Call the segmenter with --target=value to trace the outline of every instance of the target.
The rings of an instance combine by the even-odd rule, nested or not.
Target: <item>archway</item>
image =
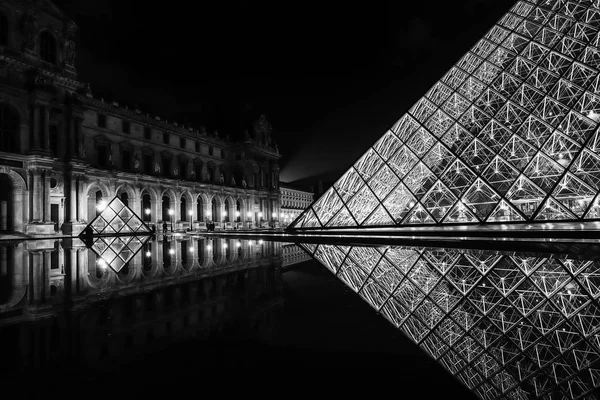
[[[96,189],[89,192],[88,197],[88,218],[91,220],[97,216],[102,212],[105,201],[103,197],[103,193],[100,189]]]
[[[127,192],[122,192],[119,197],[120,197],[120,199],[123,203],[124,205],[129,206],[128,202],[129,198]]]
[[[162,220],[167,222],[171,222],[171,216],[169,213],[169,211],[171,207],[170,197],[166,195],[162,195]]]
[[[151,202],[151,198],[150,194],[146,193],[145,192],[142,196],[142,217],[144,222],[150,222],[151,220],[152,211]]]
[[[224,206],[224,215],[223,222],[231,222],[230,215],[230,204],[229,199],[225,199]]]
[[[212,197],[214,198],[211,201],[211,213],[210,218],[214,221],[216,221],[218,216],[217,214],[218,208],[217,202],[216,198]]]
[[[237,200],[236,203],[236,209],[235,214],[236,218],[236,222],[241,222],[241,204],[239,200]]]
[[[186,199],[184,195],[182,195],[180,201],[180,221],[187,221],[188,212],[187,207],[187,203]]]
[[[12,179],[8,175],[4,174],[0,174],[0,231],[10,231],[14,230],[13,222],[11,216],[14,215],[13,192],[14,189]]]
[[[198,196],[197,200],[196,209],[197,221],[204,221],[204,202],[202,196]]]

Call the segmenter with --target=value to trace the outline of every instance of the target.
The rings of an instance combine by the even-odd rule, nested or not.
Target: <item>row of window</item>
[[[39,56],[42,60],[53,64],[57,64],[57,51],[58,43],[53,34],[46,30],[39,33]],[[0,13],[0,46],[5,46],[9,45],[9,37],[10,31],[7,17],[2,13]]]
[[[215,149],[213,146],[209,146],[209,156],[218,156],[221,158],[226,158],[226,154],[224,149],[220,148]],[[97,126],[101,128],[107,128],[107,119],[106,115],[102,114],[97,114]],[[122,133],[129,134],[131,133],[131,125],[130,121],[122,120],[121,123],[121,129]],[[152,132],[150,126],[144,126],[144,139],[148,140],[152,140]],[[179,136],[179,148],[187,148],[187,138]],[[162,135],[163,139],[163,144],[170,145],[170,134],[164,131]],[[195,140],[195,151],[200,153],[200,142]]]

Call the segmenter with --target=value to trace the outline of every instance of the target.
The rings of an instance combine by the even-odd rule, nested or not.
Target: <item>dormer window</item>
[[[40,58],[44,61],[48,62],[52,64],[56,64],[57,48],[56,40],[52,34],[47,31],[43,31],[40,35]]]
[[[1,13],[0,14],[0,45],[4,46],[8,45],[8,36],[9,32],[8,25],[8,21],[5,15]]]

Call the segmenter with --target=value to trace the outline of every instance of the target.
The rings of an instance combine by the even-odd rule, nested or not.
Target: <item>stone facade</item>
[[[285,227],[291,223],[308,207],[312,204],[314,198],[314,194],[313,192],[293,187],[284,183],[280,183],[279,189],[280,193],[281,209],[280,213],[282,226]]]
[[[125,107],[94,98],[88,85],[78,80],[74,65],[75,47],[73,38],[78,27],[49,1],[10,1],[0,3],[0,232],[50,234],[60,231],[67,234],[78,234],[94,216],[99,203],[118,195],[137,213],[160,230],[165,222],[177,230],[202,227],[208,220],[216,221],[217,228],[247,228],[273,226],[279,212],[278,161],[281,156],[271,139],[271,126],[263,115],[256,121],[242,142],[235,142],[214,132],[183,126]]]

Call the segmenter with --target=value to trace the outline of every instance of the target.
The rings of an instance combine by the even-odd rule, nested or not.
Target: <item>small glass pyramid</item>
[[[115,197],[110,202],[98,216],[91,221],[83,232],[91,228],[94,235],[125,235],[150,234],[151,230],[136,214],[117,197]]]
[[[343,176],[292,223],[288,229],[355,227],[375,227],[551,221],[583,221],[600,218],[600,134],[597,128],[600,121],[600,1],[533,0],[516,2],[512,9],[372,146]]]

